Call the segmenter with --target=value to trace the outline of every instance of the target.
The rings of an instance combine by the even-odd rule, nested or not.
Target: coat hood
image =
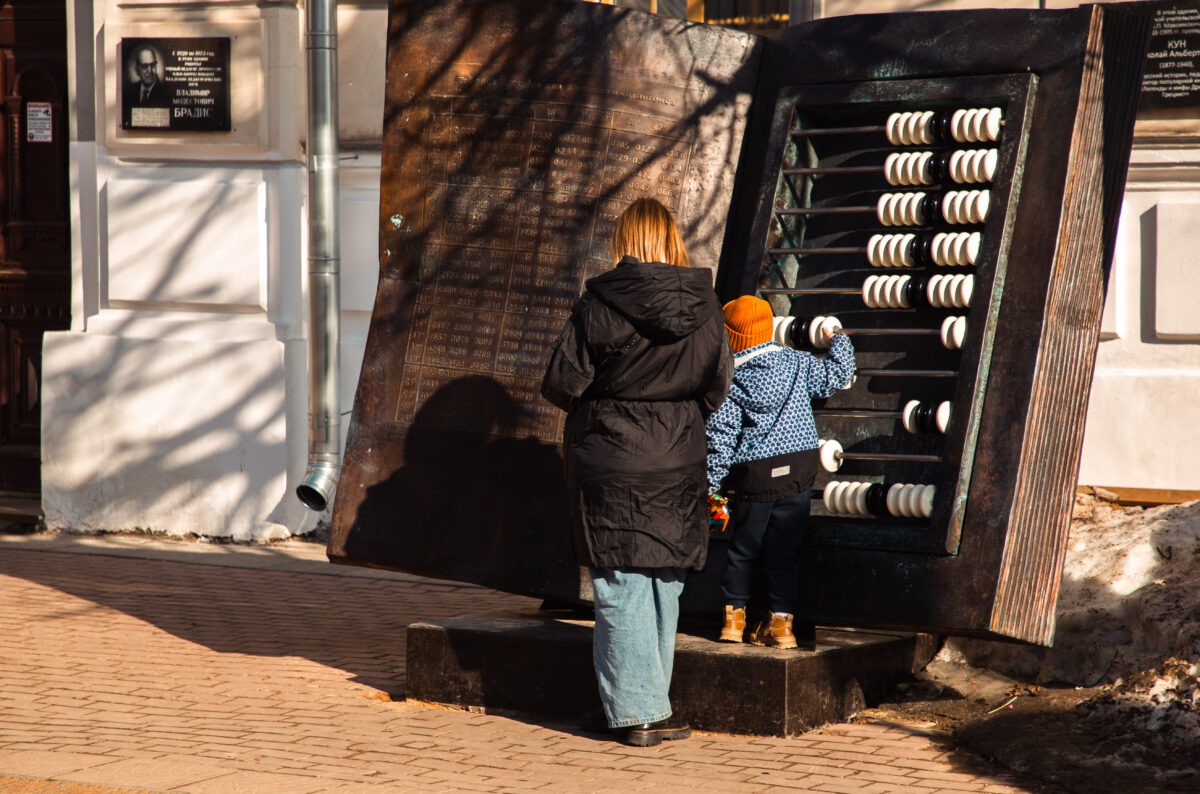
[[[594,296],[626,318],[640,334],[656,342],[670,342],[687,336],[710,318],[716,301],[709,269],[680,267],[659,263],[644,263],[627,256],[611,270],[587,281],[586,287]]]

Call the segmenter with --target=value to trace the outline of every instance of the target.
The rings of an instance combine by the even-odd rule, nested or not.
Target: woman
[[[673,715],[668,697],[681,592],[687,571],[703,568],[707,550],[705,420],[725,399],[732,368],[721,312],[706,269],[690,269],[680,233],[669,211],[655,199],[638,199],[618,218],[612,240],[613,269],[588,281],[555,346],[542,386],[542,396],[568,413],[564,434],[564,455],[574,546],[579,562],[590,569],[596,614],[593,656],[607,728],[628,744],[650,746],[691,735],[690,727]]]

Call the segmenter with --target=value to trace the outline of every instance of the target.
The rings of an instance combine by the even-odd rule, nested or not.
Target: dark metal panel
[[[744,34],[600,5],[538,0],[511,2],[416,0],[391,5],[381,206],[380,281],[335,509],[330,554],[335,561],[385,566],[558,598],[579,598],[581,583],[569,549],[560,453],[562,414],[537,395],[548,352],[586,278],[609,269],[608,240],[616,216],[631,199],[648,194],[662,199],[679,217],[694,266],[716,269],[759,51],[758,39]]]
[[[1110,202],[1122,185],[1146,21],[1140,14],[1089,8],[1059,12],[981,12],[830,19],[771,40],[763,69],[781,97],[811,84],[844,83],[848,95],[863,81],[894,82],[894,96],[903,98],[908,81],[940,83],[1027,71],[1037,77],[1029,122],[1020,132],[1028,137],[1027,152],[1013,165],[1020,177],[1020,198],[1007,192],[1017,184],[999,179],[992,192],[1016,214],[1009,227],[1006,273],[994,267],[996,230],[986,229],[976,295],[969,306],[971,335],[991,334],[990,361],[968,343],[956,365],[957,386],[946,447],[951,448],[964,429],[975,433],[974,455],[946,456],[951,473],[934,468],[916,481],[940,483],[930,523],[906,535],[891,516],[866,520],[867,528],[815,525],[802,566],[805,617],[819,623],[901,627],[1049,643],[1053,635],[1053,614],[1065,546],[1107,267],[1119,201]],[[772,153],[765,154],[757,209],[734,228],[750,228],[740,290],[757,290],[765,228],[775,199]],[[865,479],[895,482],[901,466],[885,466]],[[947,478],[957,473],[959,485],[954,505],[948,502]],[[751,139],[773,123],[756,111]],[[1134,78],[1110,74],[1119,58]],[[871,49],[852,52],[853,42],[871,40]],[[858,387],[878,393],[884,389],[869,379]],[[959,95],[960,107],[975,107],[969,95]],[[1005,29],[1003,42],[983,31]],[[985,313],[979,301],[997,297]],[[941,551],[929,540],[945,539]]]

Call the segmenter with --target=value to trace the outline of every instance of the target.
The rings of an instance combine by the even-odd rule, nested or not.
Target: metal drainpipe
[[[340,322],[339,195],[336,0],[306,0],[306,34],[308,106],[307,145],[308,199],[308,247],[309,433],[307,473],[295,492],[302,503],[311,510],[323,512],[328,506],[338,479],[340,443],[339,352]]]

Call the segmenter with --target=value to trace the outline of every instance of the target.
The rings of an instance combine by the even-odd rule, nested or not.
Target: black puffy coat
[[[588,281],[554,348],[542,386],[543,397],[568,412],[564,435],[566,477],[575,551],[580,564],[598,567],[703,568],[707,552],[705,419],[723,403],[730,381],[732,360],[709,270],[640,262],[628,256],[612,270]]]

